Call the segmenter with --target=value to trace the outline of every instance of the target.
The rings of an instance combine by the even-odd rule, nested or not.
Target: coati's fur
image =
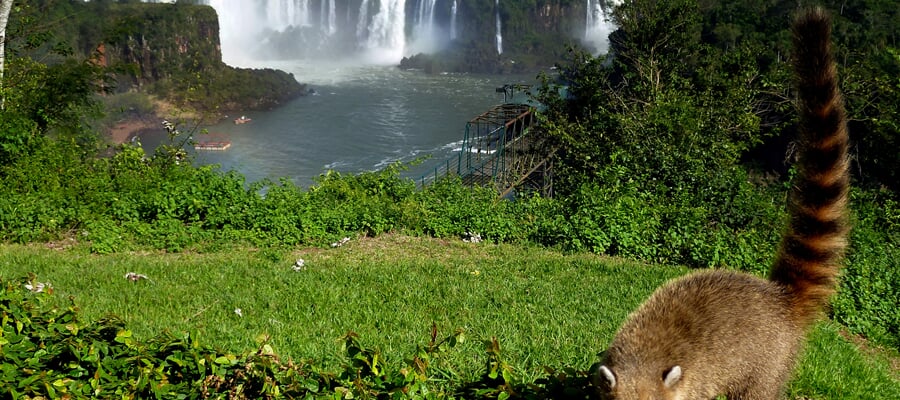
[[[816,320],[835,289],[839,265],[847,244],[848,138],[843,101],[839,91],[830,42],[831,18],[820,8],[799,13],[794,22],[794,65],[798,92],[800,147],[798,158],[799,171],[790,194],[790,222],[768,280],[741,273],[718,270],[693,273],[665,284],[631,315],[617,333],[593,377],[602,399],[710,399],[724,394],[730,399],[776,399],[781,397],[808,329]]]

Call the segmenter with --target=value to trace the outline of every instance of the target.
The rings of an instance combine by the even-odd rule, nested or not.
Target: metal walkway
[[[465,184],[492,187],[502,197],[511,196],[514,191],[526,188],[533,191],[538,191],[547,196],[552,196],[552,150],[536,131],[534,107],[526,104],[506,104],[496,105],[488,111],[467,122],[461,150],[457,155],[436,166],[418,180],[419,187],[424,187],[443,177],[455,175],[460,177]]]

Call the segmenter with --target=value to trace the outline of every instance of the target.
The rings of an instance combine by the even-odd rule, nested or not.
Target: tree
[[[5,53],[6,31],[6,27],[8,22],[14,0],[0,0],[0,91],[3,87],[3,75],[5,63]],[[4,109],[4,96],[2,96],[2,92],[0,92],[0,109]]]
[[[682,73],[693,64],[700,42],[700,15],[697,0],[673,0],[667,1],[645,0],[634,0],[617,5],[613,12],[613,20],[619,28],[610,37],[611,49],[616,58],[616,62],[623,64],[625,68],[634,74],[634,83],[653,93],[659,92],[669,73]]]

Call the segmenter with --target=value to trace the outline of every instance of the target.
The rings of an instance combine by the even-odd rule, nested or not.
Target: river
[[[249,181],[286,178],[303,187],[308,187],[316,177],[328,170],[349,173],[377,170],[397,161],[408,162],[424,157],[430,157],[402,175],[415,179],[455,153],[463,139],[466,122],[505,100],[496,88],[509,83],[534,84],[535,75],[519,75],[427,74],[420,71],[406,71],[393,66],[359,66],[303,61],[266,62],[264,66],[288,71],[315,90],[315,94],[299,98],[271,111],[238,113],[218,124],[204,128],[210,133],[194,135],[197,141],[230,141],[233,145],[226,151],[193,151],[197,165],[218,164],[224,170],[236,170]],[[161,137],[140,138],[146,147],[153,147],[160,143]],[[242,114],[253,121],[238,125],[232,122]]]

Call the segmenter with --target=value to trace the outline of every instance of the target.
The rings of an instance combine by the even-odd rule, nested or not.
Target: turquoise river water
[[[315,90],[315,94],[299,98],[272,111],[237,113],[218,124],[206,127],[209,135],[196,135],[196,140],[223,140],[232,142],[232,146],[226,151],[197,151],[195,160],[199,164],[218,164],[225,170],[235,170],[252,182],[267,178],[274,179],[287,178],[304,187],[314,183],[313,178],[328,170],[350,173],[377,170],[397,161],[407,162],[423,157],[429,158],[403,175],[414,179],[454,154],[459,149],[464,134],[466,122],[503,101],[503,94],[496,92],[496,88],[509,83],[534,84],[535,75],[513,76],[458,74],[429,75],[419,71],[405,71],[392,66],[365,66],[331,65],[319,63],[278,61],[264,66],[288,71]],[[140,138],[145,147],[156,146],[163,138],[150,136]],[[237,125],[232,122],[242,114],[253,120],[249,123]]]

